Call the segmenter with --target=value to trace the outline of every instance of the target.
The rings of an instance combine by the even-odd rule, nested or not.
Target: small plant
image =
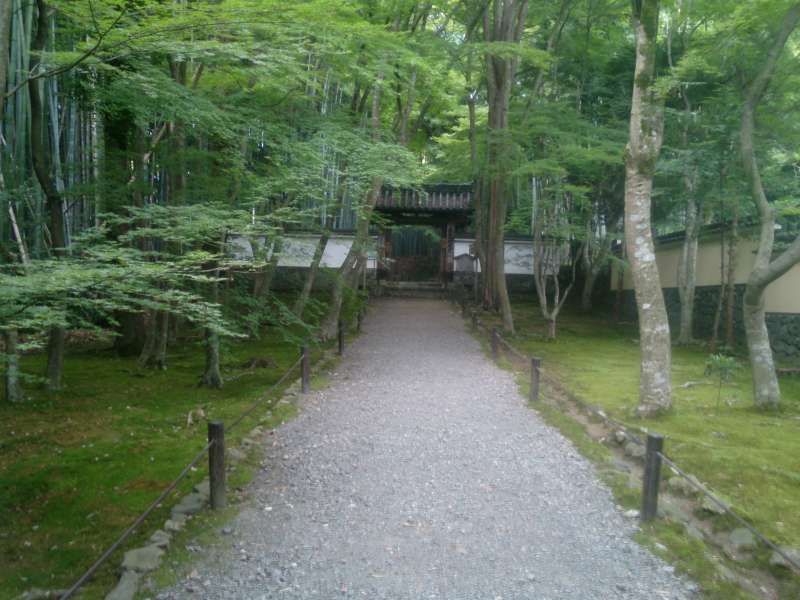
[[[738,362],[734,357],[719,353],[710,355],[706,362],[705,372],[706,376],[718,375],[718,394],[716,408],[718,411],[721,397],[721,389],[724,382],[728,382],[732,380],[735,372],[740,366]]]

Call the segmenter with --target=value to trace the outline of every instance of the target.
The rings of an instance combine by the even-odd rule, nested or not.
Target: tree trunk
[[[719,334],[719,330],[725,298],[725,291],[727,284],[727,279],[725,265],[725,234],[722,230],[720,240],[720,287],[717,304],[713,320],[711,337],[709,343],[709,349],[711,354],[715,354],[717,350]]]
[[[557,322],[555,318],[552,318],[547,321],[547,337],[551,340],[555,340],[557,335]]]
[[[616,289],[614,311],[614,322],[618,324],[622,321],[624,294],[624,277],[626,265],[624,263],[627,258],[627,249],[625,244],[623,244],[621,260],[618,266],[616,285]]]
[[[585,277],[581,298],[581,305],[582,311],[588,313],[592,311],[593,307],[593,296],[594,288],[597,278],[599,275],[599,270],[591,267]]]
[[[219,335],[211,329],[205,329],[205,370],[202,376],[201,383],[202,386],[215,389],[219,389],[223,387],[223,381],[220,369],[220,344]]]
[[[120,356],[127,357],[141,354],[146,339],[145,318],[141,313],[122,313],[115,316],[119,323],[114,340],[114,350]]]
[[[30,100],[31,128],[30,146],[35,174],[44,194],[49,215],[49,225],[53,253],[57,256],[63,256],[66,251],[65,225],[61,195],[52,176],[51,169],[52,152],[58,150],[49,148],[49,141],[46,131],[44,109],[39,80],[29,80],[28,87]],[[48,390],[57,390],[61,386],[65,332],[63,328],[57,327],[50,332],[48,346],[48,360],[46,372]],[[37,0],[38,13],[36,34],[31,49],[31,74],[39,73],[41,56],[46,47],[49,31],[50,16],[49,9],[43,0]]]
[[[12,403],[20,402],[24,400],[23,392],[20,383],[19,355],[18,354],[18,334],[16,330],[5,330],[2,335],[4,345],[5,361],[4,386],[4,396],[6,401]]]
[[[316,276],[329,239],[329,232],[327,229],[322,232],[313,256],[311,264],[302,290],[300,295],[296,301],[293,310],[294,314],[299,318],[302,318],[305,306],[312,291]]]
[[[155,350],[151,363],[154,368],[161,370],[166,370],[167,366],[166,352],[168,344],[170,316],[167,311],[158,311],[157,318],[158,323]]]
[[[144,337],[144,342],[138,360],[138,364],[139,368],[149,367],[156,348],[158,335],[158,317],[157,312],[153,310],[149,310],[143,315]]]
[[[18,333],[16,329],[2,331],[2,337],[5,349],[4,396],[7,402],[15,403],[24,400],[19,377]],[[5,113],[4,109],[8,70],[11,23],[13,2],[9,0],[5,0],[0,7],[0,122],[3,122]],[[27,261],[27,254],[22,237],[17,226],[13,206],[9,203],[9,212],[15,237],[20,249],[20,258],[24,265]],[[4,192],[4,182],[2,172],[0,172],[0,193]]]
[[[507,204],[506,189],[508,143],[507,138],[509,102],[518,62],[518,57],[500,56],[486,52],[489,138],[488,142],[489,194],[488,254],[486,262],[486,277],[490,307],[501,310],[504,331],[514,334],[513,316],[505,278],[504,237]],[[528,6],[527,0],[494,0],[483,12],[484,42],[519,43],[525,24]]]
[[[63,365],[66,333],[64,328],[60,327],[53,327],[49,333],[47,349],[47,354],[46,389],[49,391],[56,391],[61,389],[62,383]]]
[[[0,121],[3,121],[6,88],[8,72],[10,37],[13,0],[4,0],[0,8]]]
[[[209,328],[205,328],[205,368],[200,383],[201,386],[217,389],[223,388],[223,381],[220,368],[220,341],[218,333]],[[212,299],[214,303],[219,303],[219,277],[221,275],[218,268],[216,274],[216,279],[212,285]]]
[[[788,39],[800,20],[800,4],[795,4],[786,12],[766,59],[761,69],[745,90],[740,130],[740,146],[744,170],[751,187],[751,195],[761,220],[759,243],[753,268],[748,279],[744,296],[743,315],[753,379],[754,402],[757,408],[778,408],[780,401],[780,389],[774,364],[765,317],[764,302],[764,292],[768,285],[788,271],[792,266],[800,261],[800,236],[781,254],[773,260],[775,213],[767,198],[763,187],[754,147],[755,111],[769,85],[779,57]]]
[[[376,176],[373,180],[372,186],[365,204],[364,210],[359,218],[356,236],[340,269],[335,280],[328,312],[320,327],[320,336],[323,340],[331,339],[337,335],[339,321],[345,288],[350,287],[357,283],[359,258],[366,249],[369,239],[369,227],[372,213],[382,186],[382,178]]]
[[[686,228],[678,271],[678,288],[681,306],[680,315],[680,327],[677,343],[685,345],[693,341],[694,310],[696,290],[696,270],[700,222],[697,206],[693,196],[693,186],[686,185],[690,194],[687,205]]]
[[[653,177],[663,138],[663,105],[654,87],[656,49],[659,9],[659,0],[642,0],[633,4],[633,22],[636,38],[636,62],[630,121],[629,140],[625,155],[626,176],[625,193],[625,237],[636,296],[640,335],[640,378],[638,415],[649,416],[671,408],[671,347],[670,332],[655,254],[651,223],[651,201]]]
[[[357,272],[353,273],[360,255],[366,252],[366,248],[369,241],[369,228],[374,210],[383,184],[383,177],[377,176],[372,179],[370,191],[358,216],[358,220],[356,236],[340,269],[335,280],[327,315],[320,326],[320,337],[324,340],[333,338],[337,333],[345,287],[352,285],[353,277],[357,277]],[[383,75],[380,71],[376,77],[372,98],[371,117],[372,141],[376,142],[380,141],[381,86]]]
[[[738,227],[739,213],[738,204],[734,208],[728,245],[728,259],[726,283],[726,308],[725,331],[725,342],[727,347],[731,349],[735,348],[735,320],[736,288],[735,276],[737,264],[737,258],[739,235]]]

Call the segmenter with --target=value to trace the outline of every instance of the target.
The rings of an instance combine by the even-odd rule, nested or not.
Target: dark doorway
[[[429,226],[406,225],[392,227],[386,238],[387,245],[385,253],[389,267],[389,280],[394,281],[428,281],[437,280],[440,276],[441,232],[436,228]]]

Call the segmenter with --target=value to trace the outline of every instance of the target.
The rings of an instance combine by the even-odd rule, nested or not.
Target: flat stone
[[[708,496],[704,496],[701,507],[704,511],[717,515],[723,515],[726,511],[715,502],[711,500]]]
[[[773,551],[769,561],[769,565],[789,569],[793,566],[781,555],[774,551]],[[796,563],[800,564],[800,549],[783,546],[779,548],[792,559]]]
[[[210,483],[208,479],[206,479],[194,486],[194,492],[206,498],[208,498],[210,494]]]
[[[172,536],[164,530],[159,529],[154,532],[149,539],[152,545],[157,546],[161,548],[165,548],[169,545]]]
[[[730,532],[728,539],[731,546],[737,550],[747,550],[755,548],[756,544],[756,539],[752,532],[745,528],[737,528]]]
[[[105,600],[133,600],[138,590],[141,578],[141,574],[130,570],[125,570],[116,586],[105,596]]]
[[[676,501],[664,496],[659,500],[658,513],[662,516],[666,517],[675,522],[682,523],[688,523],[691,519],[691,514],[686,510]]]
[[[628,441],[624,447],[624,451],[627,456],[634,458],[640,459],[644,458],[646,451],[645,447],[632,441]]]
[[[242,451],[237,448],[234,447],[230,448],[226,448],[226,454],[228,459],[232,462],[240,461],[246,459],[246,454]]]
[[[677,494],[688,497],[696,497],[699,493],[698,488],[685,478],[678,475],[674,475],[668,479],[666,485],[668,490]],[[688,477],[698,486],[700,483],[695,476]]]
[[[161,557],[164,553],[162,549],[154,545],[151,545],[131,550],[125,553],[122,565],[123,569],[135,571],[141,573],[154,570],[159,566]]]
[[[717,570],[720,577],[725,581],[734,583],[738,582],[738,577],[731,569],[721,564],[717,564]]]
[[[612,459],[611,463],[615,469],[629,474],[632,470],[631,465],[624,461],[619,459],[614,458],[616,459]]]
[[[180,515],[178,518],[174,517],[172,519],[168,519],[165,523],[164,528],[167,532],[177,532],[182,530],[184,526],[186,521],[186,517],[184,515]]]
[[[688,536],[694,539],[701,541],[705,541],[705,535],[702,530],[695,525],[691,523],[687,523],[685,527],[686,532]]]
[[[178,515],[191,515],[201,511],[206,506],[207,498],[197,493],[192,493],[184,497],[177,505],[173,507],[171,513],[174,519]]]
[[[34,588],[27,591],[20,596],[17,597],[17,600],[47,600],[60,598],[68,591],[64,589],[46,589]]]

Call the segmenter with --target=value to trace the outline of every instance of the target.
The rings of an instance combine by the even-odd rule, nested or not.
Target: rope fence
[[[721,500],[704,486],[694,477],[688,474],[663,453],[663,437],[640,428],[636,428],[645,438],[643,439],[631,431],[633,427],[611,417],[600,409],[577,398],[566,390],[559,379],[550,374],[543,368],[541,359],[537,357],[530,357],[501,336],[497,327],[491,327],[481,322],[477,315],[477,308],[469,306],[469,301],[453,293],[449,296],[451,301],[460,305],[462,314],[465,318],[469,315],[472,328],[475,332],[483,331],[488,335],[491,354],[494,361],[499,359],[499,346],[504,347],[509,353],[524,363],[530,360],[531,378],[530,401],[538,401],[542,396],[539,386],[541,380],[566,395],[583,409],[621,430],[626,438],[645,449],[640,521],[644,523],[656,519],[658,510],[658,497],[661,481],[661,466],[662,462],[726,514],[730,516],[800,573],[799,562],[735,512],[730,506]]]
[[[58,599],[69,600],[95,575],[98,570],[130,537],[138,528],[163,502],[207,454],[209,458],[209,503],[212,509],[225,508],[225,449],[224,434],[236,428],[261,405],[272,397],[275,391],[284,385],[296,368],[301,366],[301,385],[302,393],[308,393],[310,389],[311,360],[309,346],[302,346],[299,358],[254,402],[245,410],[226,428],[221,422],[213,421],[208,423],[208,441],[163,490],[159,495],[122,533],[98,558]],[[346,324],[340,321],[337,333],[337,354],[344,354],[344,348]],[[358,313],[359,328],[363,314]]]

